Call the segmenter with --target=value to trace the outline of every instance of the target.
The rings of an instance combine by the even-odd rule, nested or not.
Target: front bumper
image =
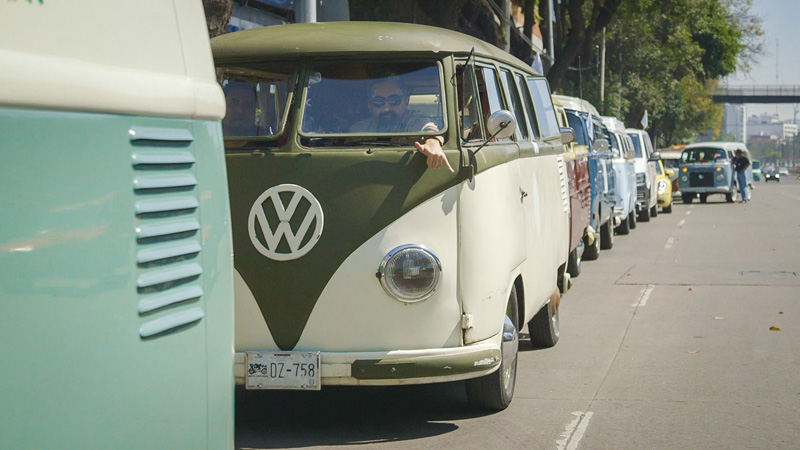
[[[340,353],[336,352],[324,352],[320,354],[321,377],[321,385],[391,385],[422,384],[462,380],[486,375],[498,369],[501,361],[501,348],[499,343],[488,342],[463,347],[401,351]],[[245,353],[236,352],[234,365],[236,385],[245,385]],[[499,335],[490,340],[495,340]]]

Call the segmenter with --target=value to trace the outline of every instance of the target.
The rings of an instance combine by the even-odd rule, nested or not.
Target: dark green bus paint
[[[363,152],[266,153],[260,152],[229,153],[227,159],[228,171],[236,176],[230,178],[229,183],[234,241],[235,266],[253,293],[278,347],[283,350],[294,349],[320,294],[341,263],[366,240],[416,206],[459,182],[461,178],[444,170],[428,170],[423,156],[414,150],[398,151],[382,151],[367,155]],[[254,248],[248,236],[248,214],[255,201],[267,188],[284,183],[298,184],[310,191],[321,204],[325,217],[325,224],[320,240],[304,258],[288,261],[274,261],[263,256]],[[452,165],[458,167],[458,161],[453,158]],[[296,214],[295,218],[302,219],[303,214]]]

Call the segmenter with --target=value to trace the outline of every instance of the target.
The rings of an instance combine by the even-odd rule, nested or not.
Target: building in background
[[[725,104],[724,109],[724,119],[722,132],[723,136],[735,136],[735,141],[740,142],[747,143],[747,112],[746,105],[736,104]]]
[[[782,143],[789,141],[798,134],[798,125],[793,123],[783,122],[779,119],[778,115],[766,114],[748,117],[746,126],[748,141],[754,139],[775,141]]]

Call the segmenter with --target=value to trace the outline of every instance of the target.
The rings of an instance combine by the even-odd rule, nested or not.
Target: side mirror
[[[675,171],[672,169],[670,168],[665,170],[666,175],[672,178],[673,177],[675,176]]]
[[[502,139],[507,138],[513,135],[516,129],[516,121],[512,113],[507,110],[500,110],[491,114],[488,118],[486,124],[488,135],[492,138]]]
[[[600,152],[606,152],[610,148],[608,140],[604,139],[598,139],[593,142],[593,147],[595,151]]]
[[[561,142],[565,145],[570,143],[574,141],[575,135],[575,133],[573,129],[568,127],[563,127],[565,128],[560,128],[561,136]]]
[[[653,152],[648,159],[648,161],[657,161],[661,159],[660,152]]]

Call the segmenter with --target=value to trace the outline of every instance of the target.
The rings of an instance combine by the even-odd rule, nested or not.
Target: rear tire
[[[512,285],[504,320],[500,367],[493,373],[477,378],[467,380],[465,385],[466,389],[467,400],[472,407],[483,410],[493,410],[498,411],[506,409],[509,405],[513,397],[517,367],[519,316],[516,288]]]
[[[605,224],[601,226],[601,235],[600,248],[603,250],[608,250],[612,248],[614,243],[613,218],[609,218],[609,219]]]
[[[555,346],[559,339],[560,330],[558,310],[554,311],[553,301],[549,300],[531,320],[528,325],[531,342],[534,347],[541,348],[549,348]]]
[[[632,210],[629,214],[627,219],[629,226],[631,230],[635,229],[637,225],[636,216],[635,210]]]
[[[652,207],[650,213],[651,211],[651,217],[657,217],[658,213],[658,206],[657,204]]]

